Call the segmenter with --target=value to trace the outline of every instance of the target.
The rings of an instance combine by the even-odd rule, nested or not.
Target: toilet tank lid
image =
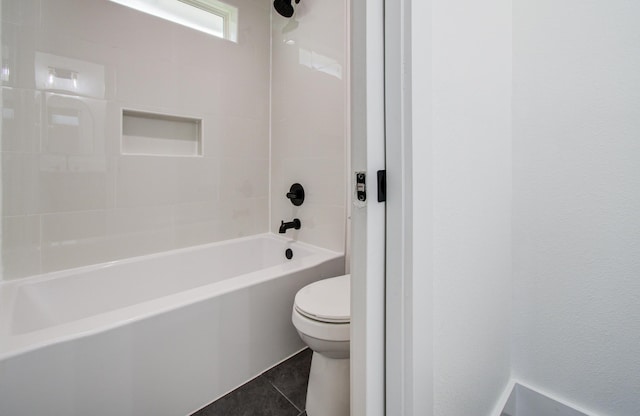
[[[346,323],[350,322],[350,275],[335,277],[322,280],[312,283],[299,290],[295,297],[295,308],[302,314],[312,319],[324,322],[337,323]]]

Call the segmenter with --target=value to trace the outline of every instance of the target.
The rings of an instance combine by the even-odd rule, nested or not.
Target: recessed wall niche
[[[184,117],[172,115],[145,112],[134,110],[122,109],[122,154],[129,155],[189,156],[202,156],[202,119]]]

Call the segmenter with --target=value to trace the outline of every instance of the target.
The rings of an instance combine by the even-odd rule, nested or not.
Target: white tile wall
[[[2,224],[3,278],[8,279],[268,231],[270,10],[268,2],[229,0],[241,10],[239,43],[228,42],[103,0],[2,0],[2,64],[10,73],[2,83]],[[120,115],[122,107],[203,119],[203,157],[129,156],[120,154]],[[79,87],[47,90],[48,65],[77,70]]]
[[[2,278],[9,279],[264,232],[277,229],[281,219],[301,218],[303,229],[287,235],[334,250],[344,250],[346,174],[346,0],[304,0],[296,11],[297,30],[282,30],[291,21],[272,13],[271,0],[225,0],[241,9],[238,43],[226,41],[152,17],[105,0],[2,0],[2,66],[10,72],[2,82],[2,135],[0,139],[2,162]],[[122,108],[203,119],[203,157],[121,155],[120,130]],[[69,80],[53,89],[47,86],[50,65],[78,71],[78,87],[70,87]],[[284,195],[293,182],[302,182],[308,198],[302,208],[293,207]]]
[[[346,0],[305,0],[298,5],[294,18],[298,25],[291,31],[292,21],[272,12],[272,190],[271,230],[277,233],[281,220],[289,221],[296,216],[302,221],[302,227],[300,231],[288,230],[287,234],[306,242],[339,251],[345,249],[346,197],[346,150],[347,142],[346,131],[347,63]],[[295,207],[284,197],[290,186],[297,181],[305,187],[306,198],[303,206]]]

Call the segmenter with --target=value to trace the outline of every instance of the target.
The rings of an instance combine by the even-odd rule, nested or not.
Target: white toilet
[[[292,315],[292,322],[302,339],[313,351],[307,394],[306,409],[308,416],[349,416],[350,410],[349,396],[350,318],[350,275],[344,275],[315,282],[304,287],[296,295]]]

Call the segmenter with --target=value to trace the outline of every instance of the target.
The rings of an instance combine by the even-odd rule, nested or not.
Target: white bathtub
[[[308,283],[344,273],[344,259],[342,254],[287,240],[271,234],[256,236],[38,276],[13,282],[0,283],[0,416],[37,415],[131,415],[178,416],[190,414],[304,347],[289,319],[295,292]],[[286,248],[293,249],[293,259],[285,259]]]

